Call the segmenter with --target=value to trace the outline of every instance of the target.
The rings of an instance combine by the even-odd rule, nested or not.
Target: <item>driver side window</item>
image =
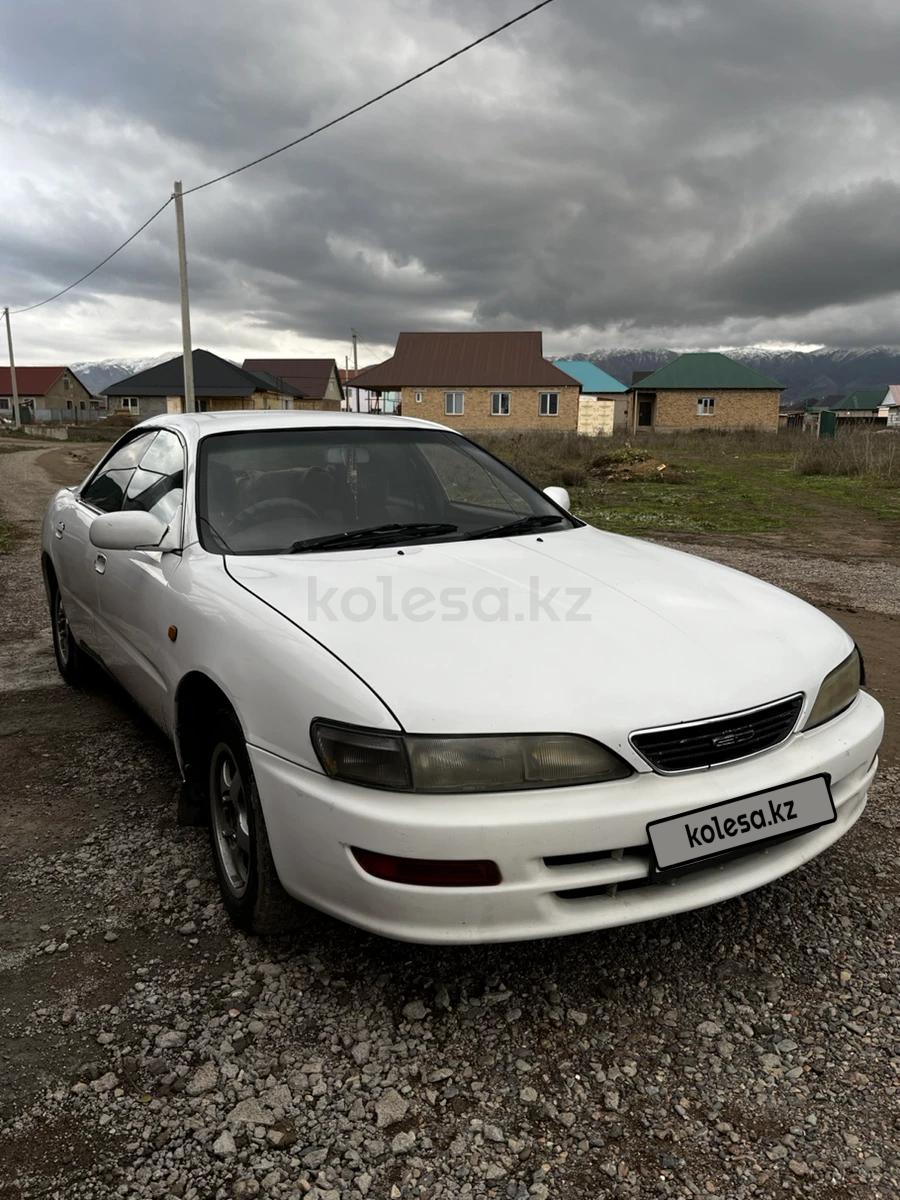
[[[150,512],[168,526],[183,501],[184,456],[181,442],[174,433],[164,430],[159,432],[149,447],[144,453],[127,486],[123,508],[127,510],[137,509]]]
[[[149,431],[128,442],[113,453],[100,472],[81,493],[81,500],[104,512],[114,512],[121,509],[125,498],[125,493],[135,468],[144,452],[149,448],[156,436],[156,431]]]
[[[183,491],[184,457],[180,440],[173,432],[152,430],[133,439],[112,455],[102,470],[81,493],[81,499],[104,512],[135,509],[151,512],[166,524],[171,521],[182,501]]]

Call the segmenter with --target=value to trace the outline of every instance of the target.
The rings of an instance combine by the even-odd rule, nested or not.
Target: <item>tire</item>
[[[79,646],[69,626],[60,590],[55,580],[50,585],[49,598],[50,616],[54,654],[58,671],[65,682],[74,687],[84,687],[91,679],[91,661]]]
[[[234,923],[246,932],[274,936],[297,928],[301,907],[286,894],[279,880],[272,856],[255,780],[240,725],[231,710],[221,710],[213,720],[207,760],[207,782],[210,840],[213,860],[225,907]]]

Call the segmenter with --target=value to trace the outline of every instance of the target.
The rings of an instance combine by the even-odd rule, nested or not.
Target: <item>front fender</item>
[[[310,724],[317,716],[387,730],[398,730],[398,722],[384,702],[348,665],[280,613],[262,601],[227,575],[221,558],[212,556],[195,545],[185,550],[185,561],[172,578],[172,590],[179,593],[176,642],[170,643],[178,664],[175,676],[179,682],[194,671],[206,676],[222,691],[237,714],[248,743],[317,772],[321,769],[309,736]],[[170,728],[176,729],[176,684],[171,693]]]

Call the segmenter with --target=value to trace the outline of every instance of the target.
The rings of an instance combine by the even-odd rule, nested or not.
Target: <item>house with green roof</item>
[[[579,398],[577,431],[581,434],[591,436],[609,436],[615,431],[626,430],[629,394],[627,386],[590,361],[591,360],[556,360],[554,365],[581,384],[582,393]]]
[[[832,436],[838,427],[863,424],[881,426],[888,424],[888,412],[886,401],[891,395],[890,387],[882,386],[875,389],[859,389],[843,397],[836,397],[826,403],[809,407],[804,417],[804,428],[816,432],[818,436]]]
[[[750,428],[777,431],[779,400],[783,385],[752,368],[719,352],[684,353],[655,371],[635,381],[631,389],[633,397],[631,424],[633,431],[647,430],[670,431],[689,429],[735,429]]]

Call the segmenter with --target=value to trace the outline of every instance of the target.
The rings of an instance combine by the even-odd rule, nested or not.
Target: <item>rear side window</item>
[[[83,500],[104,512],[113,512],[122,509],[138,509],[151,512],[168,525],[182,501],[184,464],[183,449],[177,436],[169,431],[150,431],[135,438],[113,454],[100,472],[81,494]]]

